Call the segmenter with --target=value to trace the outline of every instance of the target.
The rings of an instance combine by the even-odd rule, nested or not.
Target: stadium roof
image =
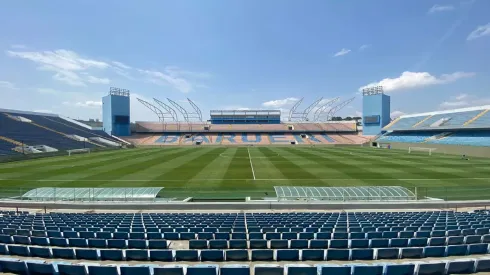
[[[37,200],[62,201],[147,201],[154,200],[159,192],[164,188],[160,187],[138,188],[63,188],[46,187],[42,188],[37,188],[29,191],[22,195],[23,199]]]
[[[456,109],[440,111],[427,112],[423,113],[409,114],[405,115],[401,115],[400,118],[406,118],[410,117],[427,116],[432,115],[447,114],[463,112],[468,112],[473,111],[490,109],[490,105],[484,105],[486,106],[481,106],[471,107]]]
[[[274,188],[279,200],[303,199],[345,201],[384,201],[415,200],[416,196],[413,192],[406,188],[398,186],[376,186],[354,187],[304,187],[282,186],[275,186]]]

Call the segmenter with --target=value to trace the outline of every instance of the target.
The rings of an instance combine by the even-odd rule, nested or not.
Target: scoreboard
[[[380,116],[378,115],[375,115],[371,116],[364,116],[363,121],[364,124],[379,124],[380,122]]]

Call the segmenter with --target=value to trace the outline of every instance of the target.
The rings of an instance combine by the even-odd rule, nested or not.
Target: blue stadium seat
[[[429,247],[425,247],[424,250],[424,256],[427,257],[444,257],[446,252],[446,247],[444,246],[431,246]]]
[[[214,239],[214,234],[211,232],[202,232],[197,234],[197,238],[201,240],[210,240]]]
[[[189,248],[192,249],[207,249],[209,248],[207,240],[190,240],[189,243]]]
[[[52,256],[50,248],[46,247],[39,247],[31,246],[30,248],[29,246],[30,254],[32,257],[47,258],[51,258]]]
[[[241,265],[233,264],[229,264],[227,265],[223,265],[220,270],[220,275],[250,275],[250,266],[248,265]]]
[[[317,268],[315,267],[303,264],[286,264],[284,267],[285,270],[287,275],[317,275],[318,273]]]
[[[398,232],[388,231],[384,232],[382,232],[382,238],[389,239],[394,238],[398,238]]]
[[[274,250],[260,249],[255,249],[251,251],[251,260],[254,261],[273,261],[274,259]]]
[[[411,247],[423,247],[427,246],[428,240],[428,238],[410,238],[409,241],[408,246]]]
[[[352,275],[363,275],[367,274],[374,275],[383,275],[383,271],[384,267],[381,265],[369,265],[361,264],[357,264],[352,266]]]
[[[27,261],[26,263],[29,271],[29,274],[56,274],[57,272],[54,265],[50,263],[42,262]]]
[[[29,245],[30,243],[30,238],[26,236],[18,236],[14,235],[13,238],[14,243],[16,244]]]
[[[415,270],[416,265],[411,263],[407,263],[397,264],[390,263],[385,266],[385,275],[413,275]]]
[[[250,249],[264,249],[268,248],[267,244],[269,243],[265,240],[250,240],[249,243]]]
[[[329,244],[328,240],[310,240],[309,247],[311,249],[327,249]]]
[[[166,266],[161,266],[153,268],[154,275],[184,275],[187,268],[187,266],[185,265],[164,265]]]
[[[487,254],[488,252],[488,244],[472,244],[468,245],[468,254],[470,255],[483,254]]]
[[[298,239],[309,240],[313,239],[315,238],[315,234],[311,232],[300,232],[298,238]]]
[[[249,239],[252,240],[258,239],[259,240],[263,240],[264,238],[264,234],[262,233],[249,233]]]
[[[88,244],[86,239],[80,238],[69,238],[68,241],[69,246],[72,247],[88,247]]]
[[[225,253],[226,261],[249,261],[249,255],[248,250],[226,250]]]
[[[490,258],[480,258],[476,260],[475,268],[475,272],[477,273],[484,272],[490,272]]]
[[[88,246],[91,248],[105,248],[107,247],[107,243],[105,239],[88,239]],[[51,237],[50,240],[51,242]]]
[[[51,249],[53,257],[54,258],[71,259],[75,259],[75,253],[73,249],[74,248],[53,248]]]
[[[115,248],[122,249],[127,248],[127,241],[123,239],[110,239],[108,240],[107,241],[107,247],[110,248]]]
[[[149,266],[120,266],[120,275],[135,275],[133,274],[142,275],[152,275],[151,270]]]
[[[321,264],[317,265],[319,275],[329,275],[333,274],[338,275],[351,275],[352,268],[351,266],[343,265],[343,266],[335,264]]]
[[[148,247],[147,242],[146,240],[135,240],[129,239],[128,242],[128,248],[131,249],[146,249]]]
[[[51,246],[65,247],[69,246],[68,245],[67,239],[63,238],[49,238],[49,242]]]
[[[416,274],[421,275],[428,275],[441,274],[445,274],[446,264],[445,262],[422,262],[417,264],[416,269]]]
[[[199,251],[197,250],[176,250],[175,253],[175,260],[178,261],[199,261]]]
[[[224,261],[225,258],[223,250],[201,250],[201,261],[212,261],[216,262],[220,261]]]
[[[423,251],[424,251],[422,247],[410,247],[406,248],[402,248],[401,251],[401,258],[404,259],[406,258],[415,259],[423,258],[424,254]]]
[[[385,248],[389,247],[390,240],[388,239],[371,239],[370,242],[370,247],[373,248]]]
[[[26,262],[19,260],[15,259],[4,258],[0,259],[0,270],[4,273],[24,274],[28,274],[28,270]]]
[[[65,263],[61,262],[63,263],[57,263],[57,267],[60,275],[87,275],[88,273],[87,266],[82,264],[75,264]]]
[[[376,257],[378,260],[381,259],[397,259],[399,258],[400,250],[397,248],[378,248],[376,252]]]
[[[462,256],[466,255],[468,250],[468,246],[466,245],[448,245],[446,249],[446,255],[449,256]]]
[[[232,249],[247,249],[248,247],[248,245],[247,240],[230,240],[229,243],[229,248]]]
[[[446,238],[442,237],[431,237],[433,238],[429,238],[428,243],[429,246],[442,246],[446,245]]]
[[[368,248],[369,246],[370,240],[368,239],[352,239],[350,245],[351,248]]]
[[[447,245],[459,245],[464,244],[464,237],[462,236],[451,236],[453,237],[448,237],[447,240]]]
[[[122,250],[106,249],[101,249],[100,252],[100,259],[102,260],[121,261],[124,259]]]
[[[304,239],[299,239],[297,240],[291,240],[290,243],[290,248],[293,249],[307,249],[308,247],[308,240]]]
[[[8,245],[8,250],[11,256],[12,255],[28,257],[30,253],[28,248],[27,246],[17,245]]]
[[[258,264],[254,266],[254,275],[284,275],[284,268],[280,266],[276,265],[268,264]]]
[[[289,241],[287,240],[271,240],[270,243],[270,248],[273,249],[285,249],[289,248]]]
[[[174,256],[173,251],[169,250],[149,250],[150,254],[150,261],[168,262],[172,262],[174,260]]]
[[[350,250],[348,249],[328,249],[327,251],[326,260],[328,261],[332,260],[343,261],[348,261],[350,258]]]
[[[333,248],[337,249],[348,248],[349,242],[348,240],[342,240],[339,239],[335,240],[330,240],[329,243],[329,248]]]
[[[146,261],[149,259],[149,255],[148,250],[132,249],[127,249],[129,250],[125,250],[125,252],[126,260],[131,261],[131,260],[138,261]]]
[[[299,261],[300,257],[300,253],[299,250],[295,249],[280,249],[276,251],[276,260],[279,261]]]
[[[99,251],[95,249],[75,249],[75,254],[77,259],[82,260],[97,260],[100,258]]]
[[[365,249],[352,249],[351,252],[351,260],[373,260],[374,258],[374,250],[372,249],[367,248]]]
[[[198,264],[200,265],[189,266],[187,269],[187,275],[218,275],[219,271],[219,267],[218,265],[206,264]]]
[[[464,243],[467,244],[474,244],[481,243],[481,236],[475,235],[469,235],[464,237]]]
[[[409,239],[401,238],[397,239],[391,239],[390,242],[390,247],[407,247]]]
[[[474,272],[475,264],[475,260],[473,259],[458,259],[450,261],[449,261],[446,267],[447,273],[448,274],[470,274]]]
[[[117,266],[102,266],[94,265],[90,265],[87,267],[88,271],[88,275],[119,275],[118,269]]]

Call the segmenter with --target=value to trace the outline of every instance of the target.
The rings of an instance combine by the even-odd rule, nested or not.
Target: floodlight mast
[[[309,106],[303,111],[303,114],[302,121],[306,121],[310,120],[308,118],[309,113],[323,100],[323,97],[321,97],[318,99]]]
[[[178,116],[175,110],[172,108],[167,104],[155,98],[152,99],[160,106],[164,109],[166,110],[166,114],[165,112],[164,115],[168,115],[166,117],[171,119],[172,121],[177,122],[178,122]]]
[[[362,92],[363,96],[368,96],[380,94],[384,94],[384,91],[383,86],[369,86],[371,87],[367,87],[363,89],[362,88]]]
[[[290,110],[289,114],[288,121],[292,121],[294,117],[295,118],[297,117],[293,115],[296,115],[296,110],[300,105],[303,102],[304,98],[301,98],[300,100],[296,102]]]
[[[164,122],[164,117],[163,113],[159,108],[148,102],[139,98],[137,98],[137,100],[154,113],[156,114],[159,120],[159,122]]]
[[[192,99],[187,98],[187,99],[189,103],[195,111],[198,119],[199,119],[200,122],[204,121],[202,119],[202,113],[199,107],[192,101],[190,100]]]
[[[327,115],[327,120],[329,120],[339,111],[352,102],[355,98],[356,97],[352,97],[352,98],[346,100],[335,106],[331,109],[329,111]]]
[[[328,107],[329,107],[339,100],[340,100],[340,96],[329,101],[317,109],[314,113],[314,121],[319,121],[320,117],[327,111]]]
[[[192,119],[198,119],[200,123],[201,121],[202,123],[202,115],[200,109],[193,102],[188,99],[188,101],[196,112],[189,112],[183,107],[176,102],[168,98],[167,99],[170,104],[174,106],[183,116],[184,117],[184,121],[188,123],[189,130],[192,130]]]

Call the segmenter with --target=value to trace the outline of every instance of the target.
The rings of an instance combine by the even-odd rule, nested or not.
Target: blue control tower
[[[384,94],[382,86],[377,86],[364,89],[363,92],[363,135],[370,136],[374,136],[380,134],[383,128],[391,122],[390,113],[390,97]]]
[[[130,90],[122,89],[111,87],[108,95],[102,98],[103,107],[103,127],[104,131],[111,135],[120,136],[127,136],[131,135],[130,126]]]

